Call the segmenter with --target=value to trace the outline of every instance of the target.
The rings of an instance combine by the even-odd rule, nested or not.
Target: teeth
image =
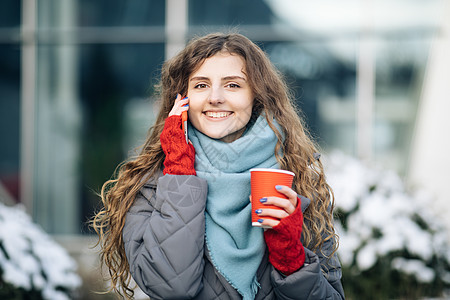
[[[223,118],[228,116],[231,114],[228,112],[212,112],[208,111],[207,113],[206,111],[206,115],[209,117],[216,118]]]

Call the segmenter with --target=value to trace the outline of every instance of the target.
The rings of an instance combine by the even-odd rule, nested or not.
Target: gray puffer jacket
[[[146,183],[137,196],[134,204],[127,214],[123,235],[126,253],[132,276],[142,290],[152,299],[242,299],[241,295],[217,272],[212,264],[204,241],[205,225],[204,213],[207,194],[207,181],[192,175],[158,175]],[[329,260],[324,255],[330,254],[333,241],[329,240],[324,243],[321,253],[314,253],[305,246],[306,258],[304,266],[296,272],[288,276],[281,274],[269,263],[267,250],[257,272],[257,279],[261,286],[255,299],[344,299],[344,294],[341,282],[341,268],[335,253]],[[303,212],[310,203],[302,203]]]

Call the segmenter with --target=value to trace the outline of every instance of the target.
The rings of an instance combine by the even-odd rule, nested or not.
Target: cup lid
[[[250,172],[264,171],[267,172],[281,173],[288,174],[294,176],[296,174],[290,171],[278,169],[264,168],[253,168],[249,170],[251,171]]]

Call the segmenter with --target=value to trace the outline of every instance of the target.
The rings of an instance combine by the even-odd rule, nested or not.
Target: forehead
[[[219,77],[232,76],[232,75],[245,77],[245,63],[242,57],[235,54],[231,54],[227,52],[219,52],[213,56],[206,59],[203,62],[191,75],[190,78],[197,76],[215,77],[217,76]]]

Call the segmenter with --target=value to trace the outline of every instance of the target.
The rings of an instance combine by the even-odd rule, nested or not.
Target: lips
[[[225,118],[231,115],[232,113],[233,112],[225,111],[207,111],[203,113],[209,118],[218,119]]]

